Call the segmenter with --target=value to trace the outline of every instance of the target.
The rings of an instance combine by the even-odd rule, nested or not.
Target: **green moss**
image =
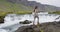
[[[49,12],[49,14],[60,14],[60,11],[56,11],[54,12]]]
[[[18,11],[20,12],[16,12],[16,14],[31,14],[31,11]]]
[[[33,12],[31,11],[19,11],[15,12],[0,12],[0,16],[4,16],[8,14],[31,14]]]
[[[6,16],[0,16],[0,24],[3,23],[4,23],[4,17]]]

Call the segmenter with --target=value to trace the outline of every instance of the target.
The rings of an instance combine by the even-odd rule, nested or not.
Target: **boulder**
[[[22,27],[21,27],[17,30],[14,32],[39,32],[41,31],[37,28],[35,27],[37,26],[24,26]]]
[[[4,16],[0,16],[0,23],[4,23]]]
[[[20,24],[28,24],[33,23],[31,21],[27,20],[20,22]]]

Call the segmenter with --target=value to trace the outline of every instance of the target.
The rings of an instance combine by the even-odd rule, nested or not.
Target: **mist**
[[[53,5],[59,7],[60,7],[60,0],[27,0],[30,1],[34,1],[44,4]]]

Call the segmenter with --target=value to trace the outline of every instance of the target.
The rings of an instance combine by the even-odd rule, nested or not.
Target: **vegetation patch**
[[[49,14],[60,14],[60,11],[56,11],[54,12],[49,12]]]

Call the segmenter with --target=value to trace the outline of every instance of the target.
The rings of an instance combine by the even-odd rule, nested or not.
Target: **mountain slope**
[[[24,4],[25,6],[29,6],[33,7],[37,5],[38,6],[40,11],[60,11],[60,7],[56,7],[56,6],[49,5],[38,3],[34,1],[22,0],[8,0],[8,2],[15,3]]]
[[[9,11],[7,12],[12,11],[30,11],[31,9],[31,8],[22,4],[13,3],[9,2],[6,0],[0,0],[0,11]]]
[[[56,7],[56,6],[49,5],[38,3],[34,1],[22,0],[0,0],[0,11],[5,11],[9,12],[13,11],[11,12],[23,11],[32,11],[32,7],[33,9],[35,5],[36,7],[36,4],[39,8],[39,11],[60,11],[60,7]]]

